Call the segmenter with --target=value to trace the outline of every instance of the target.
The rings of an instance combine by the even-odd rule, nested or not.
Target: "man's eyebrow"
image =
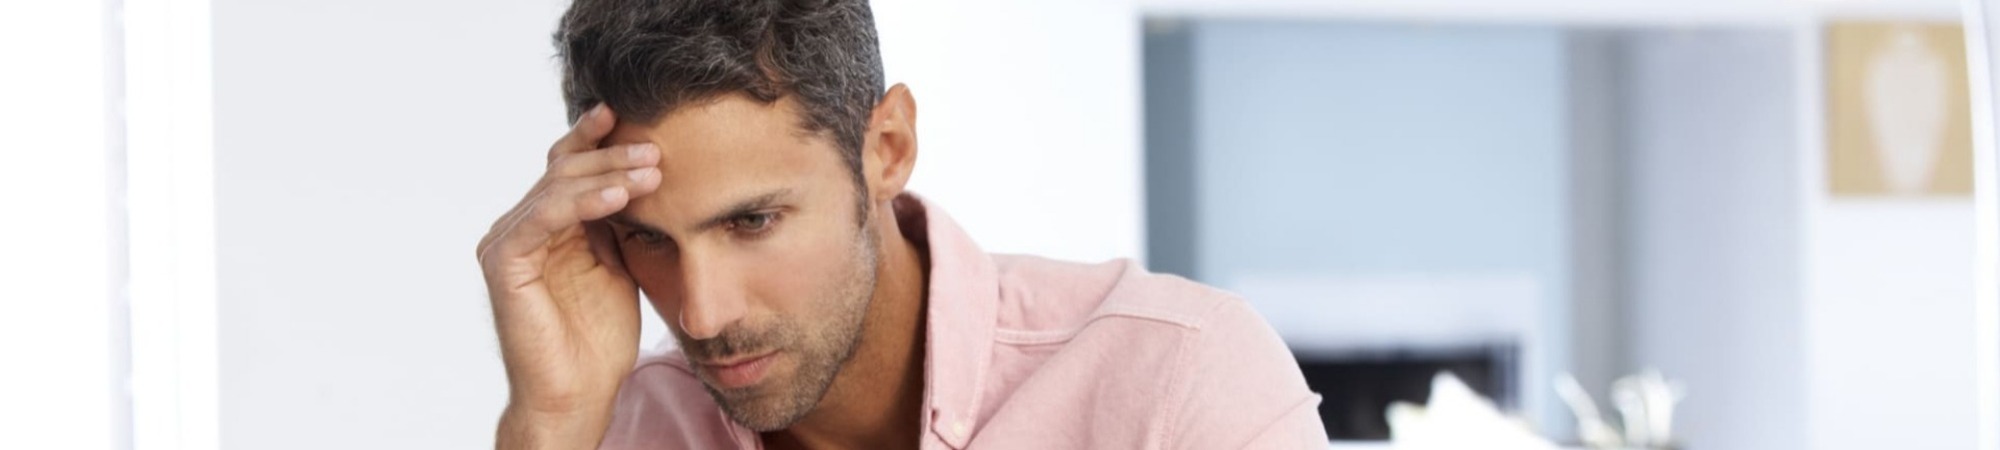
[[[742,200],[701,222],[695,227],[694,232],[700,233],[726,224],[730,221],[739,217],[749,215],[771,207],[783,199],[792,195],[794,191],[789,188],[781,188]]]
[[[698,223],[691,232],[698,233],[724,225],[736,218],[769,208],[795,193],[792,188],[780,188],[735,203],[716,214]],[[632,219],[621,212],[607,217],[607,221],[623,226],[655,234],[667,234],[658,228]]]
[[[624,227],[640,230],[647,233],[665,235],[662,231],[657,228],[637,221],[627,217],[621,212],[606,217],[607,222],[608,221]]]

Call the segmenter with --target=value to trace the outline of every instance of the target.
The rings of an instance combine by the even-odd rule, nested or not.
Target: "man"
[[[501,448],[1288,448],[1325,446],[1317,402],[1277,335],[1240,299],[1178,278],[1151,274],[1126,261],[1090,265],[985,253],[937,206],[903,191],[918,155],[915,100],[906,86],[885,87],[870,10],[863,1],[577,0],[561,20],[555,39],[565,65],[563,88],[574,126],[550,151],[548,171],[519,205],[498,220],[478,248],[512,389],[497,434]],[[638,349],[640,291],[668,324],[679,348],[640,357]]]

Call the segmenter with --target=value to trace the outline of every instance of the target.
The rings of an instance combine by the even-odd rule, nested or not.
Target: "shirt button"
[[[968,427],[966,423],[961,421],[954,424],[952,428],[954,434],[959,437],[965,437],[968,431]]]

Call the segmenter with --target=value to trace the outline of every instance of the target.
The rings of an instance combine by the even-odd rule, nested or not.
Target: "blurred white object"
[[[1642,374],[1638,385],[1642,392],[1642,396],[1648,412],[1649,424],[1656,441],[1652,443],[1655,447],[1668,447],[1673,444],[1672,419],[1678,403],[1685,397],[1684,388],[1679,383],[1666,380],[1662,374],[1657,371],[1649,371]]]
[[[1388,407],[1387,417],[1391,430],[1391,447],[1401,450],[1452,449],[1529,450],[1556,450],[1557,446],[1537,435],[1522,423],[1501,413],[1489,400],[1480,396],[1452,374],[1442,372],[1435,376],[1427,405],[1421,406],[1400,402]]]
[[[1631,376],[1615,381],[1611,395],[1612,401],[1618,410],[1623,420],[1624,439],[1628,443],[1634,445],[1644,445],[1654,440],[1648,420],[1649,410],[1646,406],[1639,390],[1633,388],[1631,384]]]
[[[1649,370],[1638,374],[1626,376],[1614,382],[1612,395],[1619,404],[1627,427],[1628,445],[1646,448],[1669,448],[1673,445],[1672,418],[1676,406],[1684,397],[1684,388],[1677,383],[1669,381],[1657,370]],[[1628,411],[1627,402],[1632,405]]]
[[[1674,448],[1676,439],[1672,431],[1672,419],[1676,405],[1685,397],[1685,389],[1681,384],[1667,380],[1658,370],[1650,370],[1637,374],[1625,376],[1614,382],[1610,396],[1622,419],[1622,437],[1605,422],[1595,403],[1577,380],[1568,373],[1560,374],[1555,381],[1555,388],[1577,417],[1579,437],[1588,448],[1599,449],[1643,448]]]
[[[1596,449],[1620,448],[1624,446],[1624,440],[1617,431],[1606,422],[1593,400],[1579,382],[1572,374],[1565,372],[1557,376],[1556,389],[1559,395],[1571,409],[1578,421],[1577,429],[1579,438],[1586,447]]]

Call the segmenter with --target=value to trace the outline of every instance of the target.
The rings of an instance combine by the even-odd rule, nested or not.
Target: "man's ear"
[[[916,104],[907,86],[899,83],[890,88],[877,103],[870,116],[862,150],[863,178],[867,186],[872,204],[880,204],[890,201],[903,192],[916,162],[918,151],[916,131]]]

